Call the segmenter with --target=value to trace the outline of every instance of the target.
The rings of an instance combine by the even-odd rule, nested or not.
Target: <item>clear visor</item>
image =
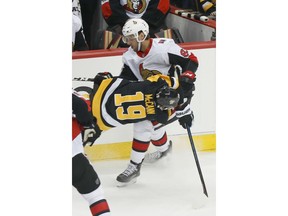
[[[126,44],[131,41],[135,39],[136,39],[135,35],[130,35],[126,36],[122,36],[122,41]]]

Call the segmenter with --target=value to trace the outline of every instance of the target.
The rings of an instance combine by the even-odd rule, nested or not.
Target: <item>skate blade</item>
[[[144,157],[143,164],[150,165],[148,164],[153,164],[159,160],[160,159],[149,159]]]
[[[121,182],[117,181],[117,187],[125,187],[133,184],[136,183],[137,179],[138,178],[135,178],[130,181],[128,182]]]

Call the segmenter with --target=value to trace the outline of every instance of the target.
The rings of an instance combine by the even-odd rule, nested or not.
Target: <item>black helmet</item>
[[[175,90],[167,86],[162,86],[158,91],[158,93],[156,93],[156,101],[157,107],[161,109],[162,110],[172,109],[176,107],[178,104],[180,97],[179,93]]]

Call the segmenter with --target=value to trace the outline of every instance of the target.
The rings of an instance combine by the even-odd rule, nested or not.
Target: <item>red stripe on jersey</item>
[[[147,151],[147,150],[149,146],[149,142],[150,144],[149,140],[148,142],[139,141],[135,139],[133,139],[132,145],[132,149],[136,151],[143,152],[143,151]]]
[[[91,212],[93,216],[97,216],[100,215],[105,212],[110,212],[108,204],[106,200],[104,199],[102,200],[101,200],[91,205],[90,208]]]
[[[76,119],[77,118],[72,118],[72,140],[73,140],[81,133],[82,127],[78,122]]]
[[[112,15],[112,11],[110,5],[110,4],[111,3],[107,2],[103,4],[102,7],[102,13],[104,18],[107,19]]]
[[[162,138],[158,140],[151,140],[152,143],[156,146],[160,146],[164,145],[167,141],[167,136],[166,132],[165,132]]]
[[[91,109],[91,101],[87,99],[85,99],[85,101],[88,106],[88,110],[90,113]]]
[[[156,121],[152,121],[152,125],[154,126],[158,124],[160,124]]]
[[[164,14],[166,14],[168,11],[170,7],[170,1],[168,0],[160,0],[158,5],[157,8],[159,10]]]

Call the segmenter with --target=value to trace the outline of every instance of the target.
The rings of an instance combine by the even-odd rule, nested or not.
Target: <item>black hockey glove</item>
[[[94,145],[93,144],[96,140],[101,134],[101,132],[102,132],[98,126],[98,125],[93,124],[90,126],[84,126],[83,128],[84,130],[82,134],[83,134],[83,146],[86,146],[88,144],[90,146]]]
[[[186,124],[189,128],[190,127],[192,126],[192,122],[194,118],[193,112],[190,113],[192,114],[186,115],[182,117],[178,120],[180,125],[185,129],[186,129]]]
[[[181,110],[176,110],[176,116],[178,119],[180,125],[185,129],[187,124],[190,128],[192,126],[192,122],[194,118],[193,112],[190,108],[190,104],[189,104]]]

